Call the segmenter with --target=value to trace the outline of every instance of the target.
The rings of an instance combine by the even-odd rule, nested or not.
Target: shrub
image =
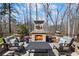
[[[28,27],[23,24],[24,25],[19,25],[18,35],[19,33],[21,36],[22,37],[26,35],[29,35],[29,32]]]
[[[0,44],[3,44],[4,43],[3,38],[0,38]]]

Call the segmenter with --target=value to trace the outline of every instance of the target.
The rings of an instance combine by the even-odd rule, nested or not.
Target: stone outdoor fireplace
[[[31,41],[34,42],[46,42],[46,32],[44,30],[44,21],[40,20],[36,20],[38,21],[34,21],[34,30],[30,33],[32,33],[32,37]]]

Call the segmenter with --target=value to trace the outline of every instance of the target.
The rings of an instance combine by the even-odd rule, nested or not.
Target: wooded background
[[[41,7],[42,6],[44,11],[45,17],[44,15],[45,21],[45,27],[44,25],[45,30],[46,30],[50,33],[55,34],[56,31],[59,31],[63,33],[63,35],[73,36],[79,34],[79,4],[73,3],[65,3],[64,6],[65,4],[65,8],[63,12],[64,13],[61,13],[62,7],[60,11],[57,7],[55,10],[56,12],[55,19],[52,15],[53,10],[52,9],[51,10],[52,6],[51,7],[52,3],[40,3]],[[24,4],[26,11],[25,13],[22,8],[20,8],[20,4],[16,3],[0,3],[0,36],[6,36],[10,34],[15,33],[19,30],[18,26],[21,25],[23,25],[28,28],[28,29],[30,33],[33,29],[33,25],[34,27],[33,23],[34,19],[32,17],[32,8],[33,4],[31,3],[27,4],[29,3]],[[20,11],[19,10],[14,8],[14,5],[17,5],[18,9],[19,7],[21,11],[23,14],[23,18],[22,20],[24,21],[17,20],[16,18],[18,17],[13,13],[17,13],[15,14],[20,15]],[[38,8],[39,10],[38,5],[40,4],[35,3],[34,2],[35,8],[34,6],[36,13],[35,11],[36,15],[35,17],[37,18],[34,20],[38,20],[39,19],[39,15]],[[52,24],[49,23],[51,22]],[[40,12],[42,12],[41,10]]]

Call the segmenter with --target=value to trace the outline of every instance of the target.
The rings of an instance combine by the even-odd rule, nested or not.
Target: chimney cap
[[[33,22],[36,24],[43,24],[45,22],[42,20],[37,20]]]

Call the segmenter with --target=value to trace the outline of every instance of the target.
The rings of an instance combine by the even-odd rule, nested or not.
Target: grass
[[[3,42],[3,38],[0,38],[0,44],[1,44],[5,43]]]

